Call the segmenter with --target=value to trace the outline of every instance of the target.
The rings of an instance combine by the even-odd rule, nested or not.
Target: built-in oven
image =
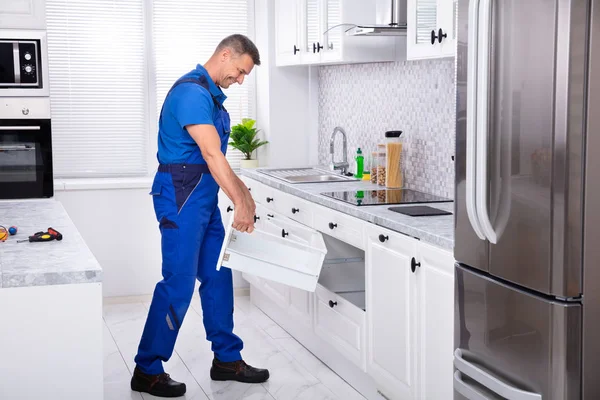
[[[53,196],[53,175],[50,106],[48,98],[2,98],[0,102],[0,199],[48,198]]]
[[[47,50],[46,35],[45,31],[9,30],[0,30],[0,97],[11,96],[49,96]]]

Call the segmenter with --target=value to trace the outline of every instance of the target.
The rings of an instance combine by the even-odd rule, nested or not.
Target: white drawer
[[[263,205],[257,204],[257,214],[260,218],[251,234],[238,232],[233,229],[230,221],[225,227],[225,236],[217,265],[217,270],[223,266],[243,273],[252,274],[271,281],[313,292],[317,284],[327,250],[322,235],[317,231],[287,218],[270,210],[264,211]]]
[[[318,230],[364,250],[363,229],[365,222],[356,218],[349,216],[337,211],[328,209],[320,206],[315,206],[313,221],[313,226]]]
[[[414,254],[416,250],[414,246],[418,243],[417,239],[390,230],[370,223],[366,225],[365,232],[366,240],[378,243],[380,246],[401,252],[403,254]]]
[[[287,217],[308,226],[312,226],[313,220],[313,205],[310,203],[300,198],[283,192],[276,189],[273,193],[274,200],[273,203],[277,211]]]
[[[255,180],[243,176],[239,178],[245,183],[249,190],[253,198],[256,203],[264,204],[268,208],[274,209],[274,202],[273,195],[274,189]]]
[[[334,347],[342,354],[364,371],[366,371],[366,318],[365,311],[339,295],[329,291],[319,284],[315,292],[315,333]],[[362,296],[362,302],[364,303],[364,292],[354,294],[354,296]],[[354,303],[360,304],[361,300],[353,300]],[[345,296],[352,296],[351,293]]]

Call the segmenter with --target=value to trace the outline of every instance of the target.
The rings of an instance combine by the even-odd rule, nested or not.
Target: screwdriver
[[[23,242],[45,242],[55,240],[61,241],[63,238],[62,234],[56,230],[50,227],[47,232],[37,232],[33,235],[28,237],[28,239],[21,240],[17,241],[18,243]]]

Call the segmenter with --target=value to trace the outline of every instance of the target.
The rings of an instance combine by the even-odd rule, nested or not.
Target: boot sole
[[[143,387],[135,381],[131,381],[131,391],[143,392],[159,397],[170,398],[181,397],[185,395],[186,391],[186,386],[184,385],[180,391],[172,393],[168,393],[154,390],[149,390]]]
[[[238,376],[234,373],[220,373],[222,372],[214,373],[211,369],[210,376],[213,381],[235,381],[245,383],[262,383],[267,381],[270,377],[268,371],[265,377],[247,378]]]

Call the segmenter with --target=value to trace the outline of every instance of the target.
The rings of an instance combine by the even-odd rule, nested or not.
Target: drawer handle
[[[231,206],[228,206],[226,210],[227,212],[228,213],[234,210],[233,209]]]
[[[329,306],[332,308],[338,304],[338,303],[331,300],[329,300]]]
[[[266,200],[269,204],[271,202],[274,201],[274,199],[269,197],[267,197]]]
[[[294,214],[300,211],[298,208],[292,208],[292,213]]]
[[[414,257],[411,260],[411,270],[414,274],[416,270],[416,268],[421,266],[421,262],[417,263]]]
[[[384,234],[380,234],[378,238],[379,238],[379,241],[383,243],[384,242],[387,240],[389,240],[389,237],[387,236],[382,235]]]
[[[329,225],[328,225],[331,230],[332,230],[337,227],[337,224],[332,222],[330,222]]]
[[[282,229],[282,237],[284,237],[284,238],[290,234],[287,232],[286,233],[284,229]]]
[[[274,215],[272,214],[267,214],[268,217],[273,218],[274,218]]]
[[[259,221],[260,217],[256,216],[254,216],[254,222],[256,223],[258,219]]]
[[[251,187],[248,187],[248,191],[251,192]]]

